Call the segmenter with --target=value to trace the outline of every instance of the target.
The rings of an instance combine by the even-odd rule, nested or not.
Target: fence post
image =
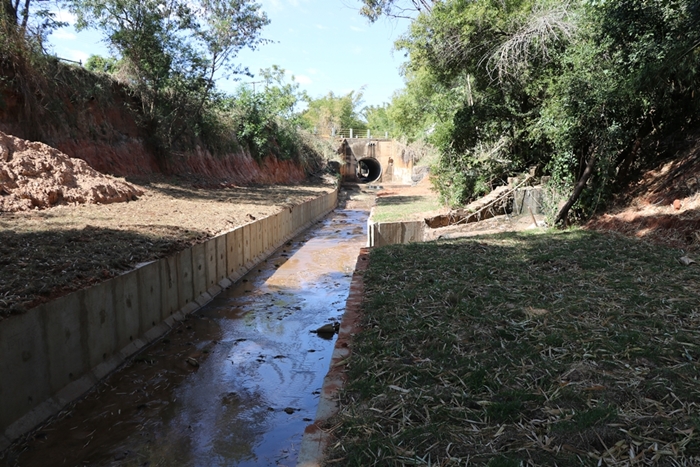
[[[352,139],[353,137],[353,130],[354,129],[350,128],[349,138]]]
[[[385,139],[388,139],[388,132],[385,131]]]
[[[367,132],[367,139],[370,139],[370,129],[368,129]]]

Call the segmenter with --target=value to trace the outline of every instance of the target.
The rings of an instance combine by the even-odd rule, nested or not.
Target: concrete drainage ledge
[[[296,467],[318,467],[322,465],[331,435],[322,429],[324,424],[338,412],[338,391],[344,387],[346,379],[345,372],[345,367],[351,352],[350,348],[353,336],[360,331],[360,315],[364,289],[363,275],[369,264],[369,248],[363,248],[360,252],[350,286],[350,290],[340,328],[331,359],[329,370],[324,380],[314,423],[306,427],[302,440]]]
[[[126,359],[166,333],[179,321],[206,304],[282,245],[333,210],[337,204],[337,189],[329,193],[276,214],[240,227],[169,257],[139,266],[134,270],[104,282],[38,306],[21,315],[0,321],[0,445],[0,454],[14,441],[87,392],[99,381],[123,364]]]
[[[425,241],[426,233],[426,224],[424,220],[414,221],[382,222],[377,222],[373,221],[374,209],[373,207],[368,220],[367,241],[367,247],[375,247],[396,244],[402,244]]]

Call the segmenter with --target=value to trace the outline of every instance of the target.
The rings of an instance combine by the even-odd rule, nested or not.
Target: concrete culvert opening
[[[359,182],[362,183],[370,183],[376,181],[381,177],[382,171],[381,165],[377,159],[373,158],[364,158],[358,161],[357,172],[356,174]]]

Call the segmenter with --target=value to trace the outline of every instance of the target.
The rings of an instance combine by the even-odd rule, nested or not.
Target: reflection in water
[[[178,329],[149,349],[82,401],[6,459],[6,465],[34,466],[57,465],[149,466],[233,466],[294,465],[304,428],[314,417],[323,378],[328,368],[334,340],[325,340],[311,332],[324,324],[340,320],[348,293],[352,271],[360,248],[364,245],[367,211],[346,211],[334,212],[319,226],[283,247],[251,273],[181,325]]]

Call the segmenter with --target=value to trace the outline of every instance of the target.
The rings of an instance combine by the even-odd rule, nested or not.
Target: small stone
[[[291,415],[292,414],[295,412],[295,409],[290,407],[286,407],[284,410],[284,412]]]
[[[194,367],[199,367],[199,363],[195,358],[189,357],[184,360],[190,365]]]
[[[325,324],[314,331],[315,333],[320,334],[334,334],[337,332],[336,325],[332,324]]]

